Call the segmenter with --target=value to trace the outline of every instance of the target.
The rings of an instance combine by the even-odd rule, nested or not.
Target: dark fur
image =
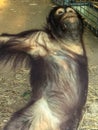
[[[82,38],[83,32],[83,21],[80,15],[76,12],[70,9],[72,7],[54,7],[51,11],[47,19],[47,27],[43,30],[34,30],[28,31],[14,35],[12,34],[2,34],[0,38],[0,60],[5,61],[5,65],[10,60],[15,68],[19,62],[24,63],[24,61],[30,65],[30,81],[32,89],[32,95],[31,100],[26,107],[15,113],[7,124],[4,128],[4,130],[77,130],[82,113],[82,110],[85,104],[87,95],[88,80],[87,63],[87,59],[85,50]],[[60,8],[64,8],[64,13],[60,12],[60,15],[56,15],[56,11]],[[74,52],[74,46],[77,49]],[[68,8],[71,11],[67,11]],[[67,13],[68,17],[65,17]],[[47,106],[44,111],[44,107]],[[77,46],[80,48],[82,49],[78,49]],[[63,16],[65,18],[62,20]],[[42,102],[42,107],[41,105]]]

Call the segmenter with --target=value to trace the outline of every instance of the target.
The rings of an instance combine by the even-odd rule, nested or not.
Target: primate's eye
[[[75,13],[75,10],[69,7],[66,9],[66,12]]]
[[[56,15],[61,15],[65,13],[65,12],[64,8],[60,8],[56,11]]]

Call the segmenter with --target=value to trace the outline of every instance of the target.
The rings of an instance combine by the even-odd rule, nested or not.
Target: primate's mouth
[[[78,16],[68,16],[64,19],[71,18],[76,18]]]
[[[69,12],[68,14],[64,15],[61,20],[64,21],[62,22],[69,21],[71,23],[72,23],[76,22],[78,18],[76,14],[75,13],[71,14],[73,13],[70,14]]]
[[[64,15],[61,20],[64,21],[67,19],[76,18],[77,18],[77,17],[76,13],[68,13]]]

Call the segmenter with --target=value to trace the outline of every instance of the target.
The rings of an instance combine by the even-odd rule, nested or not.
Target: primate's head
[[[82,34],[83,30],[83,20],[80,14],[71,7],[69,6],[57,6],[55,7],[51,10],[49,15],[47,19],[47,23],[50,30],[53,34],[59,37],[65,37],[63,36],[72,33],[74,31],[78,31],[80,35]]]

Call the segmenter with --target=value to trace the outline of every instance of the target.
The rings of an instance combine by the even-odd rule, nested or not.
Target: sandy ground
[[[26,30],[34,28],[41,28],[43,27],[45,23],[45,19],[52,5],[48,0],[20,0],[22,1],[14,0],[0,0],[0,33],[5,33],[3,32],[12,33],[17,33]],[[17,71],[13,72],[9,69],[9,64],[4,68],[1,64],[0,69],[0,130],[2,130],[3,127],[10,117],[12,113],[19,109],[26,104],[30,97],[29,75],[29,69],[22,67],[20,70],[18,67]],[[88,98],[83,118],[80,125],[79,130],[98,130],[98,37],[96,37],[87,29],[85,29],[84,38],[84,40],[87,52],[89,65],[89,87]]]

